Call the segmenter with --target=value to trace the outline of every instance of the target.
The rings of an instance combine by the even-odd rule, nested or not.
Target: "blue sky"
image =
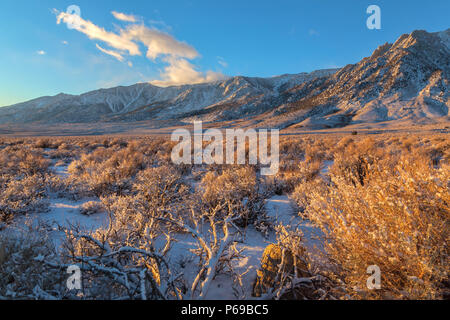
[[[228,75],[265,76],[312,71],[316,69],[338,67],[357,62],[385,42],[392,42],[402,34],[417,29],[439,31],[449,28],[450,0],[421,1],[304,0],[238,0],[219,1],[205,0],[176,1],[168,0],[89,1],[79,0],[62,1],[48,0],[1,0],[0,5],[0,107],[45,95],[54,95],[62,92],[76,94],[104,87],[133,84],[137,82],[153,81],[156,85],[206,81]],[[67,28],[64,12],[71,4],[81,8],[81,18],[86,27],[83,31]],[[381,30],[369,30],[366,26],[367,15],[366,8],[373,3],[381,8]],[[92,35],[97,30],[104,30],[105,35],[98,37]],[[58,15],[61,21],[57,24]]]

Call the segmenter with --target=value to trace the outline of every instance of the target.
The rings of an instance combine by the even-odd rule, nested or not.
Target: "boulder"
[[[272,288],[279,284],[279,275],[295,275],[294,259],[291,251],[283,248],[275,244],[269,244],[264,251],[261,260],[261,268],[257,272],[257,277],[253,289],[253,296],[258,297],[267,292]],[[300,277],[309,277],[308,270],[307,264],[301,259],[296,258],[297,275]]]

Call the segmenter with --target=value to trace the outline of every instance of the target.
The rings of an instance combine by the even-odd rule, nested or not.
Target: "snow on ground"
[[[237,246],[238,249],[243,249],[243,258],[236,262],[234,267],[237,272],[242,274],[248,271],[242,278],[243,290],[246,296],[238,298],[244,298],[251,299],[252,286],[256,278],[256,273],[260,266],[260,260],[265,249],[269,244],[277,242],[275,232],[271,232],[267,239],[251,226],[246,231],[244,241]],[[300,218],[294,208],[292,201],[285,195],[280,196],[274,196],[266,200],[266,209],[269,217],[274,219],[275,225],[280,223],[287,227],[299,227],[303,231],[305,245],[310,249],[315,250],[321,246],[316,237],[318,230],[313,224]],[[206,297],[208,299],[236,299],[231,284],[231,280],[228,276],[219,275],[211,285],[210,289]]]
[[[311,252],[318,250],[323,251],[322,243],[319,238],[322,232],[311,222],[307,220],[303,220],[294,209],[295,206],[290,198],[285,195],[280,196],[275,196],[266,200],[266,208],[268,212],[268,215],[275,219],[275,225],[280,223],[286,227],[293,229],[293,230],[297,228],[303,233],[303,242],[306,248]],[[270,240],[275,243],[275,235],[273,234]]]
[[[36,216],[36,220],[49,226],[52,231],[50,235],[57,248],[59,248],[65,236],[63,232],[58,230],[59,227],[68,228],[72,226],[76,226],[82,231],[88,232],[97,230],[97,229],[108,226],[109,218],[105,212],[101,212],[91,215],[84,215],[80,213],[80,209],[83,204],[92,201],[100,201],[96,198],[86,198],[76,201],[63,198],[54,197],[50,197],[50,204],[48,212],[40,213]],[[62,178],[66,178],[68,175],[68,165],[58,165],[53,162],[52,170]]]
[[[69,175],[68,170],[68,166],[62,165],[58,166],[54,166],[53,168],[53,172],[54,171],[56,175],[58,175],[63,178],[65,178]]]
[[[243,240],[237,244],[237,249],[242,250],[242,258],[234,262],[234,268],[239,274],[243,274],[242,279],[243,288],[236,294],[233,288],[233,281],[228,274],[219,274],[212,283],[205,299],[251,299],[252,286],[256,277],[256,273],[260,266],[260,260],[264,251],[268,244],[277,242],[275,232],[271,231],[267,238],[252,226],[244,230]],[[90,201],[98,201],[98,199],[85,199],[74,201],[62,198],[50,197],[49,212],[34,213],[27,216],[19,217],[16,221],[17,230],[21,230],[19,226],[23,226],[26,219],[34,224],[45,225],[50,237],[58,249],[65,237],[63,232],[59,230],[59,226],[65,227],[76,226],[85,232],[93,231],[101,227],[106,227],[109,219],[106,213],[98,213],[88,216],[81,214],[79,210],[83,203]],[[312,249],[321,243],[314,237],[318,230],[310,223],[301,219],[298,215],[291,200],[285,195],[271,197],[266,200],[266,209],[269,217],[274,220],[274,225],[282,224],[288,227],[299,227],[304,233],[304,240],[307,247]],[[189,251],[196,248],[196,240],[187,234],[179,234],[170,252],[170,262],[182,271],[188,280],[194,280],[198,268],[195,255]],[[53,167],[54,172],[62,177],[67,176],[67,166],[54,166]]]
[[[260,260],[267,245],[276,242],[276,237],[273,231],[266,238],[252,226],[246,229],[242,242],[237,245],[237,249],[242,250],[242,258],[234,262],[234,267],[236,272],[243,274],[242,279],[243,288],[236,294],[233,288],[233,281],[228,274],[221,274],[217,276],[211,285],[206,298],[216,300],[251,299],[252,286],[256,278],[256,273],[260,266]],[[66,227],[77,226],[86,233],[108,225],[108,217],[106,213],[99,213],[89,216],[80,214],[79,209],[82,204],[93,199],[85,199],[78,201],[56,198],[51,200],[50,211],[21,217],[15,221],[19,229],[27,219],[34,224],[45,225],[56,248],[60,248],[65,236],[63,232],[59,230],[59,226]],[[266,200],[266,206],[269,216],[275,219],[275,224],[281,223],[286,226],[293,226],[298,225],[305,235],[305,243],[312,248],[317,241],[312,237],[316,230],[313,225],[300,219],[296,214],[291,202],[287,196],[275,196]],[[182,271],[190,284],[195,277],[198,268],[195,255],[189,251],[196,248],[196,241],[190,234],[180,234],[175,237],[177,241],[170,252],[170,262]]]
[[[68,228],[72,226],[76,226],[82,231],[88,232],[97,230],[98,228],[107,226],[109,219],[105,212],[98,213],[88,216],[80,213],[80,209],[83,204],[90,201],[99,201],[99,199],[93,198],[87,198],[75,201],[50,195],[49,201],[50,203],[48,212],[34,212],[27,215],[17,217],[8,231],[19,232],[24,232],[24,224],[29,223],[34,226],[44,226],[48,230],[50,239],[52,240],[56,248],[60,248],[65,237],[64,232],[58,227]],[[56,166],[53,160],[51,169],[58,175],[64,178],[68,175],[67,169],[67,165]]]
[[[49,208],[49,212],[39,213],[36,218],[36,222],[41,222],[51,228],[51,238],[57,248],[59,248],[65,236],[63,232],[58,230],[60,226],[66,228],[73,226],[79,227],[81,231],[89,232],[107,226],[109,220],[107,214],[103,212],[88,216],[80,213],[80,207],[86,202],[94,200],[92,199],[85,199],[78,201],[74,201],[58,198],[60,199],[51,199],[51,203]]]
[[[323,162],[323,166],[321,171],[321,175],[323,176],[327,174],[328,174],[329,171],[331,167],[334,163],[334,161],[332,160],[326,160]]]

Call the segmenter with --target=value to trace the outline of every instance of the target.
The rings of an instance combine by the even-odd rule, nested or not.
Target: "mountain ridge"
[[[423,30],[417,30],[401,36],[393,43],[385,43],[373,51],[372,55],[342,68],[318,70],[310,73],[288,74],[266,78],[238,76],[215,82],[162,88],[146,83],[95,90],[79,95],[60,94],[52,97],[42,97],[14,105],[0,108],[0,124],[20,124],[35,123],[48,124],[71,123],[96,123],[134,122],[149,120],[174,125],[200,120],[219,124],[230,121],[245,120],[257,127],[299,128],[316,129],[343,127],[352,124],[397,121],[411,121],[415,123],[449,122],[450,29],[441,32],[429,33]]]

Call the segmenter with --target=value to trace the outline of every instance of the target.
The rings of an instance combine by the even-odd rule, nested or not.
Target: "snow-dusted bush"
[[[358,171],[339,171],[343,174],[331,173],[331,185],[326,189],[312,190],[310,197],[310,202],[306,209],[307,216],[319,226],[325,235],[325,247],[330,256],[331,267],[335,278],[345,283],[348,293],[355,298],[391,298],[430,299],[441,298],[448,283],[449,261],[448,247],[450,208],[450,168],[446,165],[436,170],[431,163],[410,156],[401,158],[394,167],[380,162],[369,164],[363,175]],[[382,290],[370,290],[366,287],[367,269],[371,265],[378,265],[381,270]]]
[[[98,201],[89,201],[82,204],[79,210],[81,214],[86,215],[91,215],[102,212],[104,211],[104,207],[102,203]]]
[[[0,160],[2,164],[0,168],[0,220],[5,221],[10,221],[15,215],[28,213],[45,211],[48,205],[47,198],[46,174],[48,171],[49,162],[39,154],[20,147],[7,147],[0,152]]]
[[[65,283],[65,279],[67,275],[64,270],[60,270],[49,267],[46,263],[58,263],[59,259],[52,244],[48,239],[44,233],[29,229],[24,232],[20,235],[16,233],[4,233],[0,234],[0,299],[26,299],[35,300],[62,299],[67,294]]]
[[[48,172],[50,161],[44,158],[40,153],[28,150],[22,146],[21,147],[13,146],[14,147],[9,146],[0,151],[0,174],[5,175],[13,176],[22,175],[26,175],[28,176],[38,174],[44,174]]]
[[[102,147],[98,148],[91,153],[82,155],[80,160],[76,160],[71,163],[68,168],[69,176],[68,181],[78,194],[100,196],[115,193],[125,193],[130,190],[133,179],[137,172],[145,167],[145,160],[143,155],[131,146],[125,149],[119,150],[106,149]]]
[[[325,160],[332,160],[333,156],[332,151],[335,144],[335,139],[329,138],[318,139],[316,138],[287,138],[280,141],[280,169],[276,176],[275,185],[277,190],[281,189],[285,193],[291,193],[297,185],[304,183],[308,183],[316,178],[320,173],[323,168]]]
[[[303,214],[305,210],[313,199],[313,194],[312,196],[311,190],[319,191],[320,190],[326,190],[327,185],[322,177],[316,177],[314,180],[306,181],[297,185],[292,193],[291,193],[290,197],[296,204],[300,214]]]
[[[138,174],[132,189],[136,192],[139,197],[143,197],[148,204],[157,207],[164,207],[177,201],[188,200],[183,198],[187,196],[188,188],[186,184],[184,183],[180,174],[173,166],[162,166],[161,167],[149,168],[142,171]]]
[[[139,299],[154,299],[179,298],[184,292],[184,283],[181,276],[172,273],[167,254],[171,247],[173,239],[171,238],[172,228],[167,228],[166,223],[161,223],[160,218],[172,219],[173,215],[170,211],[176,209],[176,204],[187,189],[182,183],[175,170],[167,167],[145,169],[137,175],[136,180],[130,188],[130,195],[109,195],[102,198],[102,205],[109,214],[110,220],[108,227],[99,229],[91,234],[83,234],[76,230],[67,230],[67,242],[65,247],[71,263],[82,263],[84,276],[83,297],[87,299],[109,299],[116,298]]]
[[[185,202],[188,190],[177,171],[169,167],[148,168],[139,174],[133,187],[134,194],[125,196],[110,196],[102,199],[110,218],[109,227],[101,228],[91,234],[82,234],[75,229],[67,231],[66,255],[70,257],[69,263],[81,263],[84,277],[83,298],[110,299],[115,298],[138,299],[163,299],[204,298],[214,277],[225,269],[232,269],[230,261],[238,256],[232,245],[234,238],[229,230],[234,214],[230,211],[219,219],[217,215],[221,207],[203,211],[203,205],[194,202]],[[193,278],[184,274],[170,259],[171,250],[177,235],[191,235],[198,248],[193,251],[197,257],[197,267],[193,270],[197,275]]]
[[[201,200],[207,207],[212,208],[225,204],[231,205],[236,217],[239,217],[238,224],[244,227],[259,221],[264,221],[265,214],[264,199],[263,195],[264,191],[264,187],[257,177],[254,167],[246,166],[245,167],[225,168],[221,174],[211,171],[207,172],[203,178],[198,189],[202,193]]]
[[[61,161],[69,162],[71,160],[76,157],[76,151],[79,151],[77,150],[72,150],[67,146],[61,148],[61,146],[57,149],[53,149],[47,152],[49,158]]]
[[[330,169],[331,174],[345,177],[349,183],[356,184],[356,183],[363,184],[368,172],[370,166],[384,158],[394,161],[396,161],[397,157],[393,155],[389,155],[389,150],[381,146],[383,146],[382,142],[367,138],[354,144],[352,139],[347,144],[345,137],[338,145],[338,147],[334,155],[334,162]]]
[[[8,221],[13,219],[14,215],[45,211],[48,207],[49,203],[46,197],[46,187],[45,178],[37,175],[26,177],[19,179],[13,179],[9,181],[9,183],[0,189],[0,221]]]
[[[49,138],[41,138],[36,141],[35,146],[37,148],[45,149],[49,148],[53,148],[53,144],[50,140]]]

